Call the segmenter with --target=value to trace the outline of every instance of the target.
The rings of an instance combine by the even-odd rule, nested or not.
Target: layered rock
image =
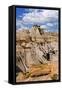
[[[38,66],[36,65],[48,64],[49,61],[48,62],[47,56],[48,58],[50,59],[48,60],[53,59],[51,58],[53,54],[52,52],[53,50],[55,54],[56,49],[58,52],[58,47],[56,47],[58,42],[58,33],[44,32],[43,29],[39,28],[41,27],[37,25],[34,25],[31,30],[32,31],[28,30],[21,30],[16,32],[16,66],[18,66],[21,70],[23,73],[29,72],[32,71],[32,64],[33,65]],[[43,74],[48,74],[50,71],[50,69],[48,65],[46,66],[47,68],[45,69],[44,67],[44,71],[40,70],[42,69],[38,67],[39,68],[35,68],[35,69],[35,73],[33,73],[34,71],[32,72],[31,73],[32,76],[36,74],[36,75]],[[55,46],[54,44],[55,42]],[[48,56],[49,54],[49,57]]]

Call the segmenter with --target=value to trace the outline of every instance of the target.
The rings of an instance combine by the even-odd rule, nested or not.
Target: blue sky
[[[16,30],[30,29],[33,27],[31,26],[38,24],[36,25],[40,25],[41,28],[45,28],[47,32],[48,31],[53,32],[58,32],[58,11],[57,10],[53,10],[41,9],[33,9],[29,8],[31,9],[25,8],[16,8]]]

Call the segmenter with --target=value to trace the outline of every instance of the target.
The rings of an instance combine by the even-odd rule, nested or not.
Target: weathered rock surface
[[[22,75],[20,71],[19,77],[17,77],[18,79],[16,80],[19,80],[26,79],[25,75],[28,71],[31,77],[32,76],[36,76],[49,74],[51,70],[50,65],[48,65],[49,61],[52,61],[50,60],[54,61],[54,59],[57,60],[58,58],[58,52],[57,54],[58,50],[58,33],[46,32],[42,31],[44,30],[39,27],[41,26],[34,25],[31,30],[21,30],[16,32],[16,66],[19,67],[22,72]]]
[[[39,65],[35,65],[31,66],[29,72],[30,70],[30,75],[31,77],[35,76],[46,75],[50,74],[51,73],[51,69],[49,65],[47,64],[43,64]]]

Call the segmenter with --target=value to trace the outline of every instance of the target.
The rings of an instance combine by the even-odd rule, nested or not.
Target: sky
[[[31,9],[27,8],[16,8],[16,30],[30,29],[31,29],[33,25],[40,25],[40,27],[45,29],[45,31],[52,32],[58,32],[58,10],[54,10],[42,9],[37,9],[29,8]]]

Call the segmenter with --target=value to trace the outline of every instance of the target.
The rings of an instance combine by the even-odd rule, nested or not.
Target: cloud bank
[[[47,10],[47,9],[26,9],[26,8],[22,8],[22,10],[20,11],[21,8],[18,9],[18,8],[16,9],[17,16],[16,16],[16,28],[17,30],[22,30],[22,29],[30,29],[32,27],[32,25],[35,25],[35,24],[40,25],[41,27],[46,28],[47,30],[52,32],[54,31],[54,32],[57,32],[58,31],[58,11],[57,10]],[[20,11],[20,13],[18,13]],[[23,11],[22,13],[21,11]],[[18,12],[17,11],[18,10]]]

